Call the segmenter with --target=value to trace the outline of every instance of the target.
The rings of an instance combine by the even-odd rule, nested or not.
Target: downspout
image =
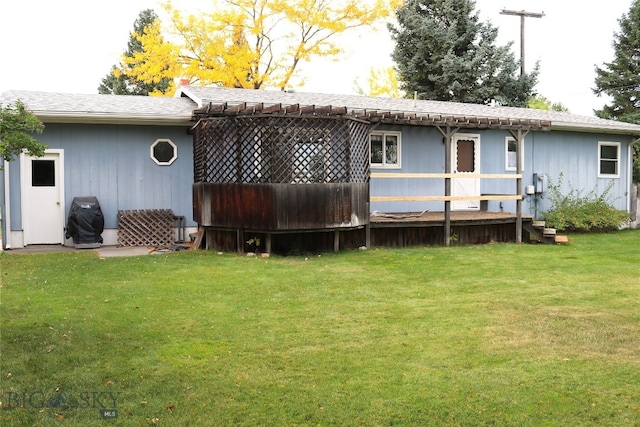
[[[535,152],[536,145],[535,136],[535,132],[533,132],[531,136],[531,148],[532,152],[531,159],[532,159],[531,164],[531,170],[529,171],[531,179],[533,178],[533,174],[537,169],[535,159],[536,161]],[[534,193],[532,196],[533,200],[533,216],[535,220],[539,219],[539,212],[538,207],[539,199],[538,195]],[[529,208],[531,214],[531,202]],[[532,183],[535,185],[535,182]]]
[[[640,139],[634,139],[628,144],[627,163],[627,179],[626,190],[627,194],[626,201],[626,211],[630,213],[632,208],[631,203],[632,199],[633,183],[633,147],[636,142],[640,142]]]
[[[11,249],[11,241],[10,230],[11,226],[10,215],[10,197],[9,166],[9,162],[3,159],[4,187],[4,216],[2,219],[3,228],[2,226],[2,245],[4,249]]]
[[[631,191],[632,187],[630,177],[630,173],[632,173],[632,149],[633,141],[627,145],[627,168],[625,189],[626,197],[626,206],[625,210],[630,214],[631,200]]]

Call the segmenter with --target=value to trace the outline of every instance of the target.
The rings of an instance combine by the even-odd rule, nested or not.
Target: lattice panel
[[[370,174],[370,164],[369,141],[370,128],[368,124],[357,121],[350,121],[349,125],[351,137],[350,153],[349,160],[350,160],[351,182],[368,182]]]
[[[366,182],[369,175],[368,150],[368,123],[337,117],[274,116],[258,116],[214,118],[203,120],[199,123],[194,140],[194,182],[235,183],[329,183]]]
[[[165,247],[169,247],[175,245],[174,230],[174,216],[172,210],[125,210],[123,211],[118,211],[118,244],[122,246],[128,246]]]

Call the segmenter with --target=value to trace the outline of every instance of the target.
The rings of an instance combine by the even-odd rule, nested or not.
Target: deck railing
[[[440,196],[428,195],[396,196],[370,196],[370,202],[377,202],[410,201],[447,201],[470,200],[522,200],[522,194],[483,194],[485,195],[471,196],[465,195],[461,196],[441,195]],[[425,173],[370,173],[371,178],[385,178],[392,179],[396,178],[405,179],[444,179],[448,178],[453,179],[522,179],[522,174],[481,174]]]
[[[522,180],[522,174],[485,174],[463,173],[370,173],[370,178],[375,178],[392,179],[397,178],[408,179],[445,179],[445,193],[450,193],[443,195],[382,196],[370,196],[370,202],[418,201],[444,201],[445,205],[445,245],[450,245],[450,233],[451,209],[450,205],[452,201],[471,200],[516,200],[516,243],[522,243],[522,204],[523,196],[520,189]],[[515,180],[515,186],[519,194],[491,194],[454,196],[450,194],[451,189],[450,182],[455,179],[511,179]],[[369,243],[369,237],[367,237],[367,246]]]

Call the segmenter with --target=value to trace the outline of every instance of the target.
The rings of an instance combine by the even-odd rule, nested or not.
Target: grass
[[[138,257],[101,259],[89,252],[34,255],[1,254],[1,425],[44,425],[122,426],[335,425],[372,426],[393,425],[546,425],[640,425],[640,230],[608,234],[574,235],[569,246],[517,245],[507,244],[443,248],[379,249],[302,257],[245,258],[202,251]],[[102,420],[99,409],[118,409],[116,419]]]

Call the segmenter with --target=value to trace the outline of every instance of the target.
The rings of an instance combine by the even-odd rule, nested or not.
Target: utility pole
[[[521,51],[521,75],[525,75],[525,29],[525,17],[541,18],[544,16],[544,12],[541,13],[527,12],[523,10],[519,11],[516,11],[504,9],[499,13],[506,15],[520,16],[521,20],[521,33],[520,37]]]

